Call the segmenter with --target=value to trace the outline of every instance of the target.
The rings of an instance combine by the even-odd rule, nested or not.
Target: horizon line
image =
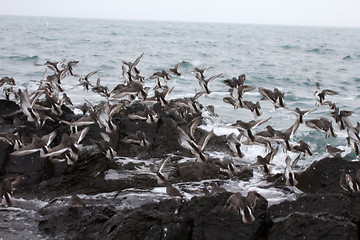
[[[146,19],[124,18],[105,17],[101,17],[73,16],[59,16],[39,15],[35,15],[13,14],[0,14],[0,16],[19,17],[34,17],[55,18],[78,19],[101,20],[109,20],[130,21],[153,22],[159,22],[182,23],[197,23],[202,24],[200,23],[207,24],[232,24],[247,25],[270,26],[274,26],[297,27],[310,27],[341,28],[346,28],[359,29],[360,26],[330,25],[321,25],[299,24],[294,24],[272,23],[263,23],[241,22],[219,21],[210,21],[202,20],[198,21],[194,20],[176,20],[154,19]]]

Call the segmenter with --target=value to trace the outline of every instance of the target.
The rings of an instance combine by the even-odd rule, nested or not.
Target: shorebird
[[[223,100],[226,103],[228,103],[234,106],[234,108],[245,108],[247,107],[242,100],[242,97],[245,92],[247,92],[251,91],[255,89],[255,87],[244,85],[238,85],[234,83],[227,83],[231,86],[233,86],[233,85],[235,86],[229,89],[230,97],[224,97]],[[260,106],[261,105],[257,106],[260,107]]]
[[[160,102],[161,106],[165,106],[168,105],[168,101],[166,99],[167,95],[171,93],[174,88],[174,87],[165,89],[161,92],[160,92],[156,90],[154,91],[155,95],[154,98],[155,99],[159,102]]]
[[[359,132],[356,126],[356,129],[349,120],[348,122],[348,119],[345,119],[345,121],[347,133],[348,136],[346,137],[347,143],[350,147],[351,145],[352,150],[356,157],[360,155],[360,151],[359,147],[360,141]]]
[[[0,87],[1,87],[5,84],[11,85],[15,85],[15,81],[13,77],[10,77],[6,76],[0,79]]]
[[[202,107],[198,100],[200,96],[201,96],[206,92],[202,91],[200,92],[196,92],[194,96],[192,97],[187,98],[187,104],[189,108],[190,108],[192,113],[198,114],[201,113],[202,109]]]
[[[18,176],[14,177],[10,177],[6,178],[1,181],[0,182],[0,197],[5,199],[7,206],[12,206],[11,195],[12,197],[14,187],[23,179],[22,176]],[[2,205],[4,205],[3,203]]]
[[[101,85],[100,78],[98,78],[95,86],[92,87],[92,91],[99,94],[101,96],[108,98],[110,97],[110,94],[107,86],[105,86]]]
[[[6,100],[9,101],[10,101],[10,95],[13,94],[14,94],[15,98],[16,97],[16,93],[13,87],[4,87],[3,90],[4,95]]]
[[[308,127],[321,131],[326,133],[326,138],[330,137],[331,136],[335,138],[336,138],[336,135],[333,128],[332,123],[331,121],[326,118],[322,118],[318,119],[306,120],[305,123]]]
[[[250,138],[253,143],[255,139],[251,131],[251,129],[252,129],[266,122],[272,118],[270,117],[264,120],[252,120],[249,122],[244,122],[240,120],[237,120],[235,123],[230,125],[230,126],[238,129],[240,133],[241,132],[246,132],[248,137]]]
[[[205,94],[210,94],[211,92],[208,87],[208,84],[213,80],[221,76],[222,74],[222,73],[215,75],[206,79],[204,78],[203,77],[200,73],[196,73],[196,77],[199,81],[199,83],[202,89],[204,90]]]
[[[243,158],[244,156],[243,152],[241,150],[241,144],[240,139],[243,136],[240,133],[237,137],[235,134],[236,133],[231,133],[231,134],[227,136],[226,141],[227,139],[227,144],[234,155],[237,157]],[[240,136],[240,138],[238,137]]]
[[[201,75],[199,76],[203,79],[205,79],[204,73],[213,67],[202,68],[198,68],[196,66],[192,72],[194,75],[194,73],[197,74],[197,73]]]
[[[233,106],[235,108],[233,109],[241,108],[240,103],[240,101],[232,97],[224,97],[223,100],[224,102],[229,104]]]
[[[239,192],[238,192],[230,196],[227,201],[220,215],[221,216],[228,212],[233,208],[238,214],[242,216],[242,221],[246,224],[250,224],[254,222],[255,218],[252,213],[255,206],[256,206],[256,202],[258,198],[262,200],[266,200],[266,199],[255,191],[249,191],[246,197],[242,196],[243,195]]]
[[[136,67],[138,63],[139,63],[144,54],[143,52],[140,56],[135,59],[134,63],[123,61],[124,64],[128,66],[129,70],[129,72],[130,74],[133,70],[136,74],[140,74],[140,71],[136,68],[138,67]]]
[[[68,70],[71,76],[72,75],[74,77],[80,77],[80,75],[76,74],[73,73],[73,67],[79,63],[79,61],[69,61],[66,65],[64,64],[61,66],[64,68],[68,68]]]
[[[195,155],[196,155],[198,161],[202,162],[206,162],[208,158],[203,152],[208,142],[212,136],[213,134],[213,130],[212,130],[206,134],[200,139],[198,144],[193,140],[190,137],[181,127],[178,127],[179,137],[178,141],[181,146],[189,150]]]
[[[275,108],[285,107],[284,97],[284,93],[279,91],[276,87],[273,92],[271,90],[259,87],[258,89],[259,93],[264,97],[260,100],[270,100],[273,104]]]
[[[71,196],[69,203],[74,207],[85,207],[86,205],[80,197],[75,193],[74,192]]]
[[[164,183],[168,181],[169,173],[163,173],[162,170],[167,162],[171,159],[171,156],[169,156],[165,158],[157,165],[158,164],[151,164],[150,167],[150,171],[145,173],[153,175],[156,177],[158,185],[163,185]]]
[[[143,120],[150,124],[157,123],[159,119],[157,113],[153,110],[151,110],[147,108],[143,109],[145,110],[135,112],[135,113],[129,114],[126,116],[130,119],[133,120]]]
[[[210,185],[211,189],[210,194],[214,195],[215,194],[226,192],[228,191],[224,188],[220,186],[219,186],[217,182],[214,181],[210,183]]]
[[[202,120],[202,116],[200,114],[199,116],[191,120],[186,127],[185,130],[188,135],[191,139],[191,140],[195,141],[195,137],[194,134],[197,127],[198,127]]]
[[[39,111],[38,114],[39,114],[39,118],[37,122],[36,121],[36,126],[44,126],[47,121],[54,122],[52,123],[56,122],[54,118],[50,117],[47,113],[43,111]]]
[[[355,128],[355,130],[358,132],[360,132],[360,123],[358,120]]]
[[[137,65],[140,61],[144,54],[143,52],[139,57],[137,57],[135,61],[133,63],[131,62],[123,61],[124,65],[122,67],[123,72],[122,73],[124,77],[124,81],[127,83],[130,83],[134,78],[132,72],[134,71],[136,75],[140,74],[140,72],[137,67]]]
[[[318,108],[316,108],[309,110],[301,110],[297,107],[292,111],[297,115],[298,119],[300,125],[301,124],[304,122],[303,117],[312,112],[316,110]]]
[[[63,111],[62,112],[61,106],[62,104],[60,98],[59,100],[58,92],[54,91],[54,93],[50,94],[45,94],[45,99],[42,101],[41,102],[39,101],[37,105],[38,106],[40,105],[44,107],[43,111],[44,110],[51,110],[51,113],[58,116],[62,115]]]
[[[332,113],[331,111],[331,116],[333,117],[335,121],[338,125],[340,130],[345,130],[346,128],[346,124],[345,122],[347,117],[351,116],[353,112],[352,111],[342,110],[338,110],[340,109],[336,107]]]
[[[14,133],[10,132],[11,133],[1,133],[0,136],[0,140],[4,140],[5,141],[11,146],[12,146],[13,151],[17,151],[18,150],[24,146],[24,144],[21,138],[21,137],[18,132]],[[15,119],[14,120],[15,122]]]
[[[133,96],[137,95],[138,92],[128,84],[128,85],[123,84],[119,84],[110,92],[111,96],[112,99],[116,99],[125,97],[129,97],[129,99],[135,99],[135,97]]]
[[[310,147],[307,143],[302,140],[298,141],[299,145],[296,145],[291,147],[291,151],[295,152],[304,153],[304,157],[306,154],[306,153],[311,156],[313,155],[313,154]]]
[[[117,127],[112,121],[112,116],[116,113],[117,113],[120,108],[122,108],[122,105],[120,104],[116,104],[112,105],[111,106],[109,101],[105,102],[102,106],[97,106],[96,111],[96,120],[100,128],[105,128],[105,130],[107,133],[111,133],[115,131],[116,131]]]
[[[231,79],[227,79],[223,81],[224,83],[225,84],[231,88],[238,88],[240,86],[244,85],[245,80],[246,78],[245,74],[242,74],[237,77],[239,78],[234,77]]]
[[[334,157],[339,158],[341,157],[341,153],[342,153],[346,150],[340,149],[339,148],[329,145],[326,146],[326,151],[331,155]]]
[[[178,70],[180,66],[185,62],[183,61],[179,62],[181,63],[176,64],[174,68],[170,68],[170,71],[173,75],[177,76],[181,76],[181,74]]]
[[[233,159],[231,157],[225,156],[222,161],[219,162],[220,167],[230,176],[233,176],[236,170],[236,169]]]
[[[334,95],[338,94],[337,92],[332,90],[326,89],[320,91],[320,85],[317,81],[316,86],[318,90],[315,91],[314,96],[316,101],[316,105],[321,105],[325,104],[324,99],[325,101],[325,96],[328,95]]]
[[[62,135],[62,139],[61,143],[50,150],[49,149],[48,153],[43,156],[45,157],[49,157],[49,159],[53,162],[61,162],[66,160],[68,165],[71,165],[78,160],[78,158],[83,148],[82,141],[85,137],[89,130],[89,127],[85,127],[85,128],[78,132],[70,134],[71,135],[64,134]]]
[[[230,89],[229,91],[231,96],[239,100],[241,100],[244,94],[244,93],[252,91],[257,88],[252,86],[246,85],[241,85],[235,88]]]
[[[23,92],[21,89],[18,89],[17,95],[18,95],[20,102],[19,104],[20,108],[27,117],[27,120],[30,122],[35,122],[37,121],[39,117],[38,113],[34,110],[34,107],[37,101],[42,94],[43,92],[41,91],[35,94],[33,98],[31,100],[27,90],[26,88]]]
[[[299,183],[298,182],[295,178],[295,173],[294,175],[293,169],[296,165],[300,158],[301,154],[299,154],[297,158],[291,164],[291,158],[287,155],[285,159],[286,166],[285,169],[284,173],[286,181],[285,184],[288,186],[295,186]]]
[[[143,100],[146,99],[148,94],[147,91],[148,88],[144,87],[144,83],[135,79],[131,81],[129,85],[132,91],[133,90],[136,94],[136,96]]]
[[[46,66],[50,69],[54,71],[54,73],[57,73],[61,71],[59,70],[61,65],[67,60],[65,59],[62,60],[58,62],[55,62],[47,61],[43,64],[39,64],[35,63],[36,66]]]
[[[72,122],[67,121],[65,120],[61,120],[61,122],[66,124],[70,126],[70,128],[76,127],[83,126],[91,125],[97,122],[97,113],[92,108],[86,109],[83,108],[84,111],[87,110],[87,112],[85,112],[84,116],[76,120],[72,120]]]
[[[340,185],[344,190],[348,192],[355,193],[360,192],[360,181],[359,177],[360,177],[359,171],[357,171],[356,175],[357,175],[356,177],[351,174],[346,173],[345,175],[343,172],[340,178]]]
[[[21,156],[29,154],[40,151],[40,157],[44,157],[49,151],[50,149],[49,147],[52,142],[56,136],[56,131],[54,131],[50,133],[45,135],[40,138],[35,134],[33,135],[31,144],[28,144],[15,151],[14,151],[9,155],[17,156]]]
[[[52,75],[47,76],[45,80],[41,80],[42,83],[46,82],[47,83],[51,85],[52,85],[53,88],[59,90],[57,91],[63,92],[64,90],[60,85],[62,80],[66,77],[68,69],[67,67],[63,69],[62,69],[57,72],[56,72]]]
[[[180,193],[180,191],[178,189],[173,186],[172,185],[170,182],[167,182],[166,187],[166,192],[168,195],[178,197],[176,196],[183,198],[185,197]]]
[[[259,101],[258,101],[255,103],[254,103],[250,101],[242,101],[244,108],[248,109],[249,110],[253,113],[254,117],[257,118],[263,114],[260,111],[261,107]]]
[[[146,147],[150,144],[149,143],[146,139],[146,135],[145,132],[141,131],[142,130],[137,130],[135,134],[131,134],[126,137],[122,140],[125,144],[136,144],[142,147]]]
[[[271,163],[270,162],[274,157],[277,153],[278,151],[278,147],[272,150],[267,154],[263,158],[261,155],[257,155],[256,160],[257,158],[257,162],[254,163],[250,165],[250,167],[263,166],[265,174],[267,175],[271,172],[270,171],[267,165]]]
[[[66,93],[63,93],[62,99],[60,99],[60,105],[65,104],[66,106],[66,104],[74,106],[73,105],[73,104],[71,100]]]
[[[156,72],[149,77],[149,79],[162,78],[166,80],[170,80],[170,76],[169,75],[166,71],[162,69],[161,71]]]
[[[83,89],[87,91],[91,88],[89,87],[93,87],[94,86],[90,83],[89,78],[98,72],[99,71],[93,71],[89,73],[84,77],[80,77],[79,80],[79,84],[74,87],[78,86],[82,86],[85,88]]]
[[[99,141],[93,140],[94,143],[100,150],[105,156],[105,157],[109,159],[113,159],[116,155],[117,153],[112,147],[111,139],[110,138],[106,133],[100,132],[100,134],[102,138],[103,139]]]
[[[269,125],[266,127],[268,131],[272,136],[271,139],[277,142],[280,141],[283,145],[283,150],[286,151],[291,151],[292,148],[291,147],[289,142],[293,135],[294,135],[298,128],[299,124],[298,120],[296,120],[294,124],[284,131],[275,130],[270,126]]]

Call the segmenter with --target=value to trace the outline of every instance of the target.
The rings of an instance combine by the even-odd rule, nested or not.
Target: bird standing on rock
[[[170,182],[167,182],[166,189],[166,193],[171,196],[175,196],[175,197],[177,196],[183,198],[185,197],[180,193],[180,191],[178,189],[173,186],[172,185]]]
[[[4,196],[7,206],[12,206],[12,201],[10,197],[11,195],[12,197],[14,187],[22,180],[22,176],[18,176],[14,177],[10,177],[3,179],[0,183],[0,198],[3,198]],[[3,203],[0,204],[4,205]]]
[[[284,183],[288,186],[295,186],[299,183],[298,182],[295,178],[295,175],[293,169],[299,160],[300,158],[300,153],[297,158],[291,164],[291,159],[288,155],[285,160],[286,165],[284,174],[285,176],[286,182]]]
[[[238,214],[242,216],[242,221],[246,224],[250,224],[254,222],[255,221],[255,217],[253,215],[253,210],[256,205],[256,201],[258,198],[262,200],[267,200],[265,198],[255,191],[249,191],[246,197],[242,196],[243,195],[239,192],[238,192],[230,196],[227,201],[220,215],[221,216],[230,211],[232,207]]]

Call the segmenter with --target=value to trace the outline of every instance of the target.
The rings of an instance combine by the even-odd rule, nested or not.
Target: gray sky
[[[242,23],[298,25],[335,26],[360,27],[360,0],[245,0],[137,0],[63,0],[59,1],[39,0],[12,0],[10,1],[3,1],[0,8],[0,15],[21,15],[75,17],[102,18],[149,20],[187,21],[206,22],[219,22]]]

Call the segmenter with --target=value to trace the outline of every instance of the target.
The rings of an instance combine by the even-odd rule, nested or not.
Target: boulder
[[[196,239],[265,239],[271,223],[267,208],[267,203],[258,203],[254,210],[254,215],[256,219],[253,224],[244,224],[239,215],[234,211],[230,211],[226,216],[220,216],[221,211],[231,193],[222,193],[214,196],[193,197],[190,201],[183,202],[179,199],[173,199],[145,205],[140,208],[132,210],[127,213],[117,213],[104,225],[104,229],[100,233],[98,239]]]
[[[40,211],[41,217],[38,227],[41,233],[53,239],[95,239],[105,222],[109,220],[116,212],[114,207],[98,207],[94,206],[88,207],[79,207],[66,205],[61,207],[54,207],[44,208]]]
[[[344,173],[355,173],[360,167],[360,162],[354,162],[340,158],[325,158],[310,165],[306,170],[297,176],[298,183],[297,187],[302,191],[306,193],[340,193],[342,190],[339,183],[341,174]]]
[[[298,238],[311,239],[357,239],[358,235],[358,231],[360,203],[358,196],[353,195],[347,196],[343,194],[304,194],[294,201],[285,201],[279,204],[270,207],[271,216],[274,223],[269,234],[269,239],[294,239]]]

